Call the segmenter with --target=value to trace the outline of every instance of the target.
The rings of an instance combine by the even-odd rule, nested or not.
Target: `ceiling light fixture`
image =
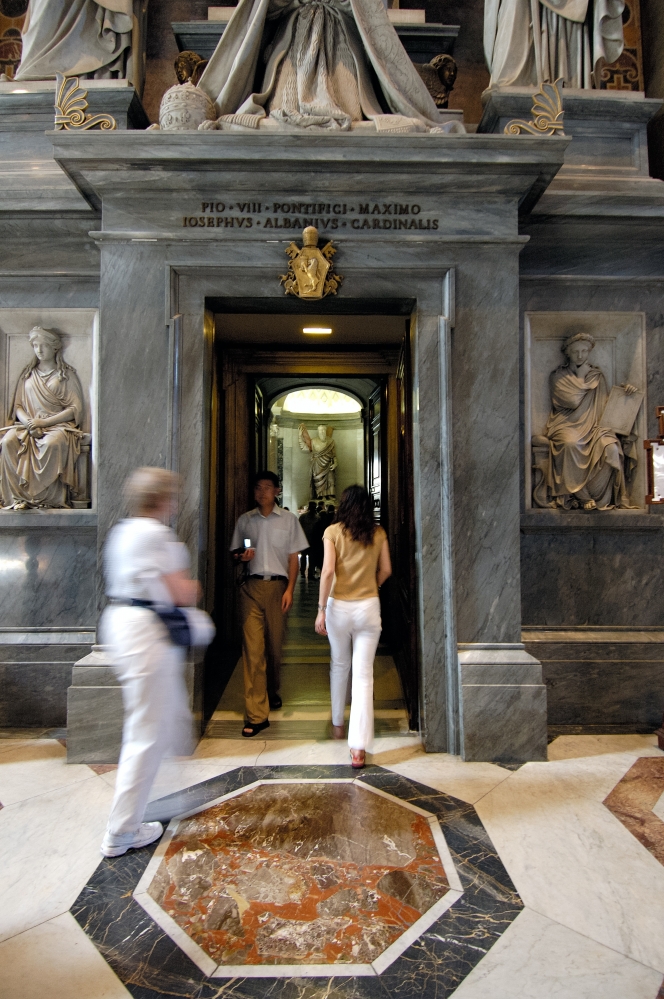
[[[314,335],[329,335],[332,333],[332,329],[328,327],[304,327],[302,330],[303,334]]]

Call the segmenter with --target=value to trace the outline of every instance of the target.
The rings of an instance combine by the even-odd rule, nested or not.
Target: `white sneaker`
[[[148,822],[141,824],[137,832],[129,833],[112,834],[107,830],[101,845],[101,853],[106,857],[117,857],[123,855],[130,849],[138,849],[148,845],[163,835],[163,825],[159,822]]]

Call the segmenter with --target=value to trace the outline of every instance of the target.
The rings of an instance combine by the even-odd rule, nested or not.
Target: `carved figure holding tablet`
[[[588,511],[631,507],[626,486],[633,476],[636,464],[635,438],[631,433],[643,396],[638,389],[629,384],[614,387],[610,398],[603,371],[589,360],[595,341],[591,334],[581,330],[567,337],[562,348],[568,359],[550,374],[551,411],[544,434],[533,437],[534,465],[541,474],[533,495],[535,505],[561,508],[567,510],[582,508]]]

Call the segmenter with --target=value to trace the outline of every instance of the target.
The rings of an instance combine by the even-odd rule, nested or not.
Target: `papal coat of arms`
[[[320,299],[330,294],[335,294],[343,280],[342,276],[333,274],[332,258],[337,251],[330,240],[322,249],[318,248],[318,231],[313,225],[302,230],[303,247],[299,247],[292,241],[285,251],[290,259],[288,273],[279,277],[286,294],[292,294],[303,299]]]

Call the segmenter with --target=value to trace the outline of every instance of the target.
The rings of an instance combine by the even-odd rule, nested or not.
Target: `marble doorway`
[[[406,401],[410,396],[410,319],[408,315],[311,315],[221,312],[217,300],[214,316],[208,316],[208,327],[213,327],[212,426],[210,436],[210,536],[214,538],[213,605],[219,628],[218,640],[208,654],[205,673],[205,714],[220,736],[237,710],[233,695],[240,644],[235,573],[225,549],[237,516],[253,505],[250,482],[258,467],[275,467],[287,487],[284,502],[294,512],[306,501],[293,448],[297,448],[297,423],[279,414],[281,455],[270,435],[279,425],[272,406],[283,402],[286,393],[319,387],[357,400],[358,413],[349,415],[347,427],[337,418],[340,441],[348,468],[341,470],[339,486],[381,476],[379,516],[388,533],[397,572],[382,613],[387,623],[381,668],[389,695],[385,704],[386,724],[396,731],[419,730],[419,679],[413,502],[412,432],[412,413]],[[303,591],[299,596],[291,658],[319,660],[326,649],[312,649],[313,641],[302,644],[300,630],[313,596]],[[375,398],[383,398],[380,434],[375,427]],[[333,329],[331,335],[306,335],[301,330],[312,327]],[[310,693],[305,688],[294,691],[295,702],[307,705]],[[313,591],[318,585],[312,577],[304,588]],[[289,478],[284,461],[294,473]]]

